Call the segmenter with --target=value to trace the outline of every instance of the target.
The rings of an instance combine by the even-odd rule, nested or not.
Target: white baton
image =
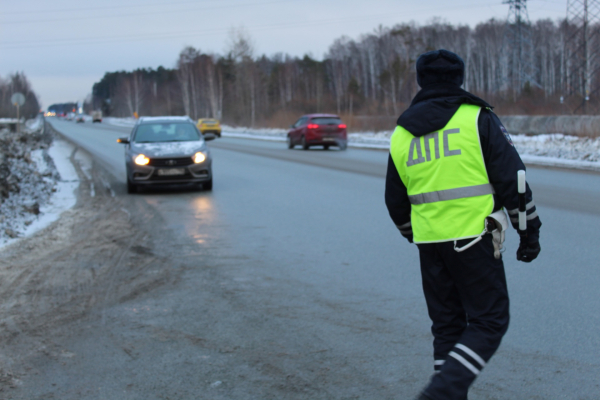
[[[519,205],[518,212],[519,230],[525,232],[527,231],[526,206],[526,200],[525,196],[526,190],[526,174],[525,170],[518,170],[518,197]]]

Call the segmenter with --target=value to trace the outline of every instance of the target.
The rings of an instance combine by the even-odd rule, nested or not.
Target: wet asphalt
[[[179,271],[180,279],[111,308],[104,319],[89,320],[90,330],[67,339],[88,359],[75,369],[58,370],[56,379],[99,388],[84,394],[83,398],[330,399],[412,399],[426,383],[432,370],[430,326],[421,290],[417,250],[400,236],[387,214],[383,199],[387,152],[369,150],[286,150],[285,143],[223,138],[209,143],[214,159],[214,188],[212,192],[181,190],[148,191],[131,197],[130,208],[142,227],[152,234],[153,253],[173,264],[163,266]],[[529,167],[528,176],[543,224],[540,257],[530,265],[516,262],[517,233],[508,233],[505,263],[511,301],[511,325],[501,347],[474,385],[470,399],[597,399],[600,392],[600,334],[600,268],[598,243],[600,220],[600,174]],[[95,156],[99,166],[113,175],[116,195],[126,196],[123,150],[115,138],[126,136],[130,129],[52,120],[53,127]],[[122,344],[136,349],[123,356]],[[62,398],[76,398],[65,391]]]

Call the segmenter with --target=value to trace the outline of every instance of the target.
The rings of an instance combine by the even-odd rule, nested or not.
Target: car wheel
[[[304,150],[308,150],[309,148],[309,146],[304,136],[302,136],[301,141],[302,149]]]
[[[329,150],[330,145],[329,147],[329,145],[325,145],[323,146],[324,150]]]
[[[134,184],[128,179],[127,180],[127,193],[130,194],[134,194],[138,192],[138,186]]]
[[[213,182],[212,177],[209,181],[202,183],[202,186],[203,190],[208,191],[212,191],[213,186]]]
[[[287,138],[287,143],[288,149],[292,149],[296,146],[293,143],[292,139],[289,135]]]

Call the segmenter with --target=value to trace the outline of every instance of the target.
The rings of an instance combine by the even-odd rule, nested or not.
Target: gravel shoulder
[[[115,196],[109,182],[111,178],[97,168],[85,173],[82,160],[90,157],[78,149],[70,156],[80,180],[76,206],[62,214],[60,219],[34,234],[7,246],[0,251],[0,349],[0,398],[10,398],[10,391],[26,385],[32,375],[40,374],[35,367],[43,359],[47,362],[62,362],[73,355],[56,341],[68,337],[72,324],[94,314],[102,313],[106,307],[142,292],[164,281],[166,277],[162,273],[144,274],[158,259],[144,247],[146,236],[132,220],[130,213],[123,203],[124,197]]]

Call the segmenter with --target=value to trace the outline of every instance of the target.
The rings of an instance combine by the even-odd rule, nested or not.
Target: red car
[[[347,146],[347,133],[346,126],[337,115],[329,114],[309,114],[303,116],[293,125],[287,135],[288,148],[292,149],[297,145],[301,145],[304,150],[308,150],[312,146],[322,146],[326,151],[331,146],[337,146],[341,150],[345,150]]]

